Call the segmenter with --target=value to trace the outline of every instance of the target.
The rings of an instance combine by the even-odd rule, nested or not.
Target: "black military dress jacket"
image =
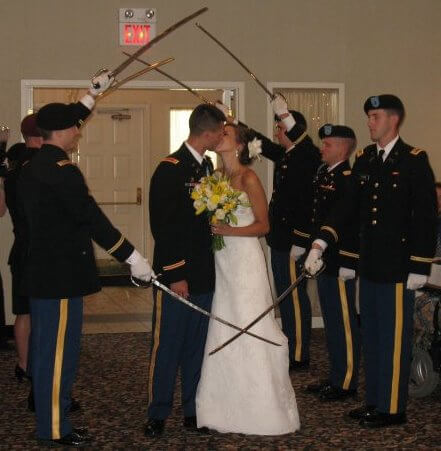
[[[13,226],[14,240],[9,256],[8,263],[13,269],[22,268],[25,262],[27,254],[26,229],[26,221],[22,210],[18,205],[17,193],[19,177],[22,167],[30,161],[39,149],[26,147],[25,143],[17,143],[8,150],[9,170],[4,183],[5,187],[5,194],[6,202]],[[13,154],[16,158],[11,158]]]
[[[396,283],[406,281],[409,273],[426,275],[430,273],[432,259],[435,251],[437,231],[437,211],[434,178],[426,153],[422,150],[414,148],[399,139],[384,162],[378,158],[376,145],[371,145],[357,152],[350,183],[350,188],[346,190],[346,195],[322,227],[318,236],[329,243],[338,241],[345,223],[353,217],[359,217],[360,225],[360,259],[359,270],[361,276],[378,283]]]
[[[66,153],[60,148],[52,145],[44,144],[28,164],[24,165],[20,175],[18,187],[19,204],[23,206],[26,221],[28,238],[28,255],[26,271],[27,291],[31,297],[44,298],[63,298],[83,296],[99,291],[100,287],[92,244],[92,239],[110,254],[122,262],[129,257],[134,248],[109,221],[90,194],[82,174],[78,167],[69,160]]]
[[[344,197],[345,190],[348,189],[351,172],[350,162],[346,160],[340,163],[329,171],[327,165],[323,164],[318,170],[313,183],[314,189],[314,193],[312,215],[312,226],[311,237],[315,237],[320,231],[320,227],[325,223],[328,216],[340,199]],[[355,217],[343,226],[340,239],[337,243],[332,242],[327,248],[324,254],[324,259],[326,264],[325,273],[334,276],[338,276],[339,268],[342,267],[357,270],[358,266],[359,253],[359,219]]]
[[[180,149],[161,161],[152,176],[150,188],[150,220],[151,230],[155,241],[153,267],[156,274],[162,274],[161,281],[167,285],[186,279],[191,294],[201,294],[213,291],[215,281],[214,258],[212,250],[212,236],[207,216],[203,214],[196,216],[190,194],[194,186],[206,173],[203,168],[193,156],[184,143]]]
[[[319,150],[313,143],[310,137],[297,126],[293,126],[288,135],[295,145],[287,151],[283,146],[275,143],[262,134],[255,132],[258,139],[262,139],[262,155],[274,162],[273,185],[273,190],[269,206],[269,213],[270,231],[267,236],[267,242],[270,247],[280,251],[289,251],[293,244],[306,248],[310,240],[313,191],[313,180],[317,170],[321,163],[321,158]]]

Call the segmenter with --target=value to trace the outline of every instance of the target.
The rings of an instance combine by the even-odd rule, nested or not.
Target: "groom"
[[[206,310],[211,310],[215,279],[214,260],[211,248],[211,236],[209,224],[205,215],[196,216],[190,192],[200,178],[212,172],[212,162],[202,156],[207,149],[214,149],[223,138],[225,117],[214,105],[202,104],[195,108],[189,119],[190,136],[180,149],[162,160],[153,175],[150,188],[150,225],[155,242],[154,255],[154,271],[161,276],[161,282],[169,286],[172,291],[184,297],[190,297],[192,302]],[[178,302],[169,295],[154,289],[153,335],[149,377],[149,396],[148,421],[145,427],[145,436],[156,437],[163,433],[165,421],[172,409],[175,380],[179,367],[181,370],[183,424],[186,429],[197,430],[195,407],[195,396],[200,374],[208,325],[208,318]]]

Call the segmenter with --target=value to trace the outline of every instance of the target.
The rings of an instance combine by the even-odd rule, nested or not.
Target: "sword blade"
[[[211,102],[195,90],[183,82],[171,75],[160,69],[156,68],[155,69],[156,71],[161,74],[178,84],[187,90],[192,94],[200,99],[204,102],[207,103],[211,103]],[[153,65],[139,58],[135,58],[135,60],[147,66],[151,67]],[[123,51],[122,53],[128,56],[131,56],[131,54],[127,52]]]
[[[152,277],[151,283],[167,293],[175,299],[183,303],[193,309],[204,315],[229,327],[247,334],[255,338],[276,346],[281,346],[281,345],[265,338],[247,331],[242,332],[243,329],[205,310],[200,307],[189,301],[183,297],[175,293],[166,286],[161,283],[156,279]]]
[[[272,99],[275,97],[273,93],[270,92],[267,88],[257,77],[239,58],[235,55],[222,43],[202,26],[198,23],[195,25],[208,36],[216,43],[234,59],[251,77],[264,91]]]
[[[116,76],[130,64],[134,61],[134,59],[140,56],[151,47],[181,26],[185,24],[201,14],[205,13],[209,8],[205,7],[177,22],[173,25],[168,28],[163,32],[154,38],[149,42],[140,48],[127,59],[113,70],[109,75],[109,77]]]
[[[157,62],[151,64],[150,66],[135,73],[116,83],[110,88],[99,96],[99,100],[103,98],[110,94],[128,82],[144,74],[170,62],[174,61],[174,58],[171,57],[164,60]]]
[[[307,273],[304,270],[297,279],[276,299],[273,304],[260,314],[244,328],[239,332],[223,343],[210,352],[209,353],[210,356],[216,353],[238,338],[245,333],[248,333],[248,330],[256,324],[278,305],[286,296],[288,294],[293,290],[307,277]]]

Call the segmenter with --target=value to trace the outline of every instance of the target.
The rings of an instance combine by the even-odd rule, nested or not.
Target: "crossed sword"
[[[320,274],[324,269],[325,265],[323,264],[322,268],[313,276],[304,269],[302,271],[298,278],[266,309],[247,325],[242,328],[196,305],[187,299],[177,294],[163,284],[159,282],[157,276],[152,277],[151,284],[155,285],[158,288],[167,293],[174,299],[182,303],[204,315],[239,332],[229,339],[210,352],[209,355],[212,355],[219,351],[240,337],[241,335],[246,334],[267,343],[277,346],[281,346],[280,344],[250,332],[249,329],[255,325],[282,302],[284,298],[300,284],[304,279],[313,278]],[[147,288],[147,286],[137,282],[131,275],[131,281],[135,286],[140,287]]]

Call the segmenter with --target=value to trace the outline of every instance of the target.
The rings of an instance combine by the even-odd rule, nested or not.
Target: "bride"
[[[209,357],[209,352],[232,336],[236,332],[215,321],[210,321],[201,376],[197,391],[196,404],[198,427],[206,427],[222,432],[231,432],[264,435],[277,435],[294,432],[299,429],[300,425],[295,395],[289,376],[288,344],[272,312],[249,330],[283,346],[275,346],[244,334],[220,351]],[[213,313],[243,328],[270,305],[272,301],[265,260],[258,237],[266,234],[269,228],[266,197],[262,186],[256,174],[246,166],[251,163],[248,145],[250,138],[248,129],[240,125],[226,124],[223,139],[216,149],[222,160],[225,173],[230,179],[233,188],[246,193],[251,207],[240,206],[235,213],[238,220],[237,226],[218,224],[211,229],[214,234],[223,235],[226,247],[215,253],[216,285],[212,309]]]

